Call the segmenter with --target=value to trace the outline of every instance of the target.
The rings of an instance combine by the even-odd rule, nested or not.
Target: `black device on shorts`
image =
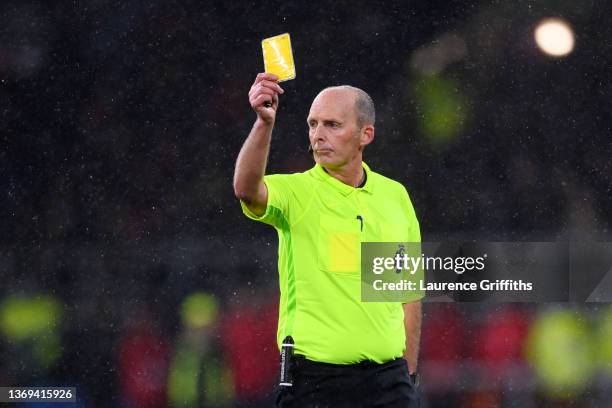
[[[291,368],[293,361],[294,341],[291,336],[286,336],[282,343],[280,361],[280,376],[279,387],[289,387],[293,386],[293,379],[291,373]]]

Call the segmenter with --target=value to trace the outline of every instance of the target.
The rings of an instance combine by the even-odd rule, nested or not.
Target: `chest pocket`
[[[326,215],[321,215],[319,222],[319,234],[317,246],[318,263],[319,269],[327,272],[353,274],[358,274],[360,271],[360,246],[361,242],[360,227],[360,221],[357,219],[348,219],[333,217]]]

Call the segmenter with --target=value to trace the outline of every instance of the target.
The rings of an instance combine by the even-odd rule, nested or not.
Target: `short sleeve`
[[[405,211],[408,217],[409,223],[409,236],[407,242],[414,243],[419,243],[413,248],[415,255],[412,256],[418,256],[422,253],[421,246],[421,238],[420,227],[418,219],[408,192],[404,186],[402,186],[403,191]],[[414,291],[411,291],[409,295],[401,303],[409,303],[418,301],[425,297],[425,292],[421,290]],[[420,287],[419,281],[425,281],[425,271],[421,265],[415,275],[411,275],[409,279],[417,285],[417,287]]]
[[[287,179],[289,175],[275,174],[264,176],[264,182],[266,185],[268,192],[267,206],[264,214],[260,216],[256,215],[249,209],[243,201],[240,201],[243,212],[250,219],[268,224],[278,228],[283,228],[288,225],[290,209],[291,186]]]
[[[405,187],[403,187],[404,200],[405,210],[409,220],[410,236],[409,242],[421,242],[421,238],[420,227],[419,222],[414,209],[412,202],[408,193]]]

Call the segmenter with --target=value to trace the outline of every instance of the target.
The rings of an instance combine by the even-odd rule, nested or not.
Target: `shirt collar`
[[[316,163],[313,169],[316,176],[321,179],[325,181],[344,195],[346,196],[350,194],[351,192],[361,190],[365,191],[371,194],[373,193],[374,183],[374,178],[373,173],[369,167],[366,163],[362,161],[362,166],[365,172],[367,177],[365,185],[361,188],[353,187],[339,180],[327,173],[323,167],[318,163]]]

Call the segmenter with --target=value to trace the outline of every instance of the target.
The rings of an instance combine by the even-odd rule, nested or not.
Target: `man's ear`
[[[360,142],[361,146],[365,146],[369,144],[373,141],[375,134],[375,129],[373,125],[365,125],[362,129],[360,138]]]

